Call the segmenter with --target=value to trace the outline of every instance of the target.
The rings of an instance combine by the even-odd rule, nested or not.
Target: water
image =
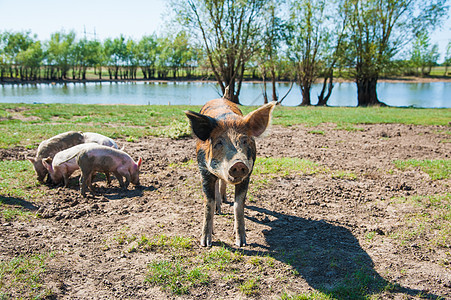
[[[216,98],[220,95],[218,86],[214,83],[196,82],[171,82],[167,83],[145,82],[108,83],[80,83],[58,84],[51,85],[47,84],[5,85],[0,85],[0,102],[7,103],[66,103],[89,104],[134,104],[145,105],[149,104],[174,105],[184,104],[195,105],[202,105],[208,100]],[[427,108],[451,108],[451,82],[411,83],[390,83],[382,82],[378,84],[377,90],[379,99],[388,105],[404,107],[409,106]],[[328,104],[332,106],[357,106],[357,99],[356,84],[351,82],[345,83],[336,83]],[[240,100],[243,105],[259,105],[263,103],[262,83],[243,83]],[[295,85],[291,92],[282,103],[287,106],[297,106],[301,101],[301,93],[299,87]],[[321,85],[314,85],[311,93],[312,104],[316,104]],[[283,97],[289,88],[289,84],[281,82],[278,86],[279,97]],[[271,85],[267,84],[268,94],[270,94]]]

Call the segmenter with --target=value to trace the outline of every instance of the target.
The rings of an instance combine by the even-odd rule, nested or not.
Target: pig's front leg
[[[234,216],[235,220],[234,224],[235,236],[236,236],[235,243],[237,246],[241,247],[246,245],[245,222],[244,217],[244,212],[245,200],[248,188],[249,182],[249,176],[241,183],[235,186],[235,193],[234,212]]]
[[[218,179],[214,175],[210,174],[202,174],[202,181],[204,196],[205,196],[204,203],[204,219],[201,240],[201,245],[205,247],[211,247],[212,245],[213,222],[213,218],[215,210],[215,186]]]
[[[118,181],[119,181],[120,187],[125,188],[126,188],[124,184],[122,176],[118,171],[115,171],[113,172]]]

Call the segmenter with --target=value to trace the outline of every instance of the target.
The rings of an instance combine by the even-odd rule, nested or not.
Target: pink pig
[[[82,196],[86,197],[86,188],[88,187],[94,193],[91,180],[92,176],[95,172],[111,172],[115,175],[119,182],[121,187],[126,189],[131,181],[134,185],[139,185],[139,169],[142,163],[141,157],[139,158],[137,164],[126,152],[105,146],[96,144],[90,144],[89,147],[83,148],[76,157],[76,161],[81,170],[82,174],[80,180],[81,192]],[[122,175],[126,179],[125,183],[123,182]]]
[[[49,173],[49,175],[52,180],[54,184],[59,184],[63,178],[64,181],[64,186],[68,187],[69,178],[73,172],[80,168],[79,167],[75,158],[80,151],[84,148],[92,146],[90,142],[85,144],[80,144],[59,152],[53,158],[49,157],[42,160],[42,163]]]

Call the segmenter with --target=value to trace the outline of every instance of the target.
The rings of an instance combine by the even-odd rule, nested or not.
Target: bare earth
[[[405,220],[406,215],[413,212],[412,206],[391,206],[391,200],[414,195],[447,194],[451,183],[449,179],[432,181],[428,175],[417,169],[397,170],[392,163],[397,159],[449,159],[451,154],[450,143],[440,142],[450,138],[445,132],[450,128],[437,126],[379,125],[359,125],[360,131],[335,130],[335,125],[324,124],[314,128],[301,126],[285,127],[273,126],[266,136],[257,140],[258,157],[295,157],[311,160],[330,170],[352,172],[357,178],[334,178],[328,171],[309,175],[293,174],[268,177],[267,183],[257,188],[251,187],[246,209],[247,245],[239,250],[247,257],[268,255],[275,258],[275,266],[262,266],[242,261],[234,274],[235,280],[229,280],[219,273],[211,272],[210,283],[191,287],[188,295],[176,296],[158,286],[145,282],[149,262],[170,257],[175,253],[156,251],[129,251],[131,244],[117,242],[121,234],[151,237],[161,235],[190,237],[194,239],[193,255],[213,251],[199,246],[202,212],[202,200],[199,174],[195,163],[181,164],[195,159],[195,139],[174,140],[150,137],[133,143],[118,141],[134,159],[144,158],[140,178],[143,187],[121,190],[116,179],[110,187],[99,177],[96,183],[98,196],[85,199],[79,196],[78,173],[74,175],[69,188],[38,186],[44,196],[32,202],[22,201],[22,206],[38,213],[42,217],[8,222],[0,218],[0,260],[8,260],[21,254],[54,253],[47,261],[44,284],[57,299],[105,299],[126,298],[130,299],[215,298],[231,299],[242,298],[278,298],[285,292],[291,294],[324,291],[363,269],[369,270],[375,280],[396,286],[396,292],[382,292],[382,298],[397,299],[415,298],[419,294],[435,299],[441,297],[451,299],[450,245],[443,247],[424,247],[416,241],[404,243],[391,236]],[[223,215],[215,216],[214,248],[225,247],[233,251],[238,248],[234,246],[232,202],[223,204]],[[259,291],[248,297],[239,289],[240,279],[253,274],[259,277]],[[0,149],[0,160],[23,159],[36,151],[18,147],[13,149]],[[321,131],[325,134],[313,134],[312,130]],[[368,238],[369,233],[375,233],[374,237]],[[426,235],[424,241],[434,237]]]

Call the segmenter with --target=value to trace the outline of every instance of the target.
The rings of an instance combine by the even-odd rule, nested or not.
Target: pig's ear
[[[244,117],[245,124],[249,129],[251,135],[257,137],[261,135],[265,131],[268,126],[270,122],[272,110],[273,110],[277,102],[273,101],[273,102],[267,104],[250,113]]]
[[[42,163],[45,168],[50,172],[52,171],[52,159],[51,157],[47,157],[49,158],[42,159]]]
[[[205,141],[210,137],[212,131],[217,125],[216,121],[212,118],[192,111],[186,111],[185,113],[189,119],[191,124],[191,127],[194,133],[200,140]]]
[[[142,158],[140,156],[137,163],[139,169],[140,165],[141,167],[142,162]]]

